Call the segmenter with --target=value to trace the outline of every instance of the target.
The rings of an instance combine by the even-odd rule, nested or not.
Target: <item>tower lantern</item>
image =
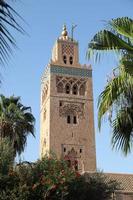
[[[61,35],[57,40],[53,48],[52,55],[52,64],[60,65],[65,66],[71,67],[74,66],[80,66],[79,62],[78,47],[78,43],[73,39],[69,37],[68,32],[65,24],[63,27],[63,29]]]

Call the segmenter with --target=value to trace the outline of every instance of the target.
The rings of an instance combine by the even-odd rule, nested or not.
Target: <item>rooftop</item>
[[[122,174],[108,173],[104,173],[109,179],[118,181],[121,185],[123,193],[124,192],[133,192],[133,174]]]

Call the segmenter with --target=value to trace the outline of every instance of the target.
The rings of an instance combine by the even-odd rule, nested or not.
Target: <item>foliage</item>
[[[108,180],[106,176],[101,173],[97,173],[91,174],[86,173],[80,177],[77,178],[70,183],[68,189],[68,195],[66,199],[67,200],[110,200],[112,195],[115,191],[115,190],[120,189],[119,185],[116,181]]]
[[[8,140],[10,139],[4,138],[0,140],[0,174],[6,175],[13,166],[14,158],[14,151],[12,147],[11,142]]]
[[[21,195],[26,195],[26,198],[30,200],[31,199],[51,199],[49,200],[56,199],[60,199],[62,195],[65,195],[67,187],[67,182],[74,178],[76,176],[75,175],[74,171],[69,168],[68,167],[65,161],[56,159],[56,158],[51,157],[51,158],[46,157],[41,160],[39,160],[35,163],[31,164],[24,163],[19,165],[17,169],[18,175],[19,173],[20,185],[21,183],[20,190],[22,187],[23,191],[19,191],[20,197],[21,199]]]
[[[0,0],[0,42],[1,46],[0,51],[0,65],[3,65],[5,63],[12,52],[12,46],[16,47],[16,43],[15,39],[12,34],[11,31],[11,27],[19,32],[24,33],[24,31],[17,21],[16,20],[17,18],[21,18],[22,19],[18,13],[7,3],[7,0]]]
[[[97,174],[85,174],[81,176],[78,172],[74,171],[68,167],[67,162],[63,160],[58,160],[55,156],[46,157],[41,160],[39,160],[34,163],[24,162],[17,165],[13,169],[9,169],[8,174],[0,174],[0,199],[5,200],[32,200],[30,199],[39,200],[80,200],[84,200],[88,199],[95,200],[105,199],[108,200],[111,195],[118,187],[117,183],[106,179],[106,177],[101,174],[95,173]]]
[[[10,141],[14,149],[14,155],[16,155],[16,153],[21,154],[22,151],[23,153],[26,144],[27,138],[30,132],[34,137],[34,124],[35,120],[33,115],[31,113],[31,109],[30,107],[26,107],[20,103],[20,97],[16,97],[12,96],[8,98],[2,95],[0,95],[0,138],[9,138]]]
[[[94,56],[95,60],[99,60],[102,53],[111,51],[116,52],[119,57],[119,63],[117,67],[113,71],[113,77],[108,81],[107,85],[104,90],[99,96],[98,109],[99,109],[98,114],[98,120],[99,130],[101,127],[101,123],[103,118],[107,115],[109,116],[109,120],[111,125],[113,134],[112,137],[112,144],[116,149],[120,149],[126,154],[131,151],[133,137],[132,133],[133,129],[133,94],[132,90],[133,86],[133,20],[127,17],[120,18],[110,20],[106,29],[99,32],[95,35],[89,44],[88,53],[88,57]]]
[[[44,199],[49,200],[56,199],[54,200],[64,198],[62,197],[66,195],[67,189],[67,183],[76,177],[76,173],[71,169],[68,167],[66,162],[62,160],[59,160],[53,157],[46,157],[34,163],[27,163],[29,162],[19,163],[14,170],[9,172],[8,176],[2,176],[0,179],[0,199],[2,199],[4,194],[8,200],[9,195],[11,199],[28,200],[35,199],[33,200]]]

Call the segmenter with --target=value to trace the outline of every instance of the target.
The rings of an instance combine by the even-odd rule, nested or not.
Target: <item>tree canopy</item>
[[[51,155],[50,157],[48,156],[44,157],[44,158],[33,163],[25,162],[20,163],[13,168],[10,168],[7,175],[0,173],[0,199],[5,200],[32,200],[30,199],[39,200],[90,200],[110,200],[111,195],[115,192],[116,189],[119,189],[119,184],[114,181],[108,181],[106,177],[103,174],[99,173],[81,175],[68,166],[67,162],[63,160],[59,160],[54,156]]]
[[[0,95],[0,138],[9,138],[10,141],[14,149],[14,154],[15,156],[18,152],[19,156],[24,150],[26,144],[27,138],[28,135],[31,134],[34,136],[34,127],[35,119],[31,112],[31,108],[29,107],[24,106],[20,101],[20,97],[15,97],[13,96],[9,97],[9,98],[2,95]]]

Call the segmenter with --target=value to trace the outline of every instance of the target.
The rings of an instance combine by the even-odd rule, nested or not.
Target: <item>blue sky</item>
[[[111,19],[124,16],[133,17],[132,10],[133,4],[132,0],[69,0],[65,1],[57,0],[40,0],[36,1],[30,0],[20,0],[22,1],[11,2],[13,6],[22,17],[26,20],[27,24],[20,22],[28,34],[23,36],[17,33],[14,33],[19,48],[15,50],[13,56],[8,64],[9,65],[2,69],[2,85],[0,89],[2,94],[9,96],[13,94],[16,96],[20,96],[23,104],[31,107],[36,120],[36,140],[32,137],[28,138],[27,148],[21,158],[25,160],[35,161],[39,156],[39,126],[40,94],[40,78],[45,68],[51,57],[51,51],[55,41],[60,34],[62,29],[62,26],[65,22],[70,33],[72,23],[73,24],[78,24],[74,34],[74,38],[79,41],[80,55],[80,63],[91,63],[93,68],[93,82],[94,104],[95,125],[96,139],[97,163],[98,169],[108,172],[118,172],[133,173],[133,153],[124,158],[121,152],[112,151],[110,142],[111,134],[111,129],[105,121],[103,124],[101,132],[99,134],[97,127],[97,102],[98,96],[106,84],[107,76],[111,74],[111,69],[117,65],[117,58],[113,56],[104,57],[99,64],[95,64],[91,61],[86,60],[86,52],[88,43],[96,32],[102,29],[106,26],[106,22]]]

